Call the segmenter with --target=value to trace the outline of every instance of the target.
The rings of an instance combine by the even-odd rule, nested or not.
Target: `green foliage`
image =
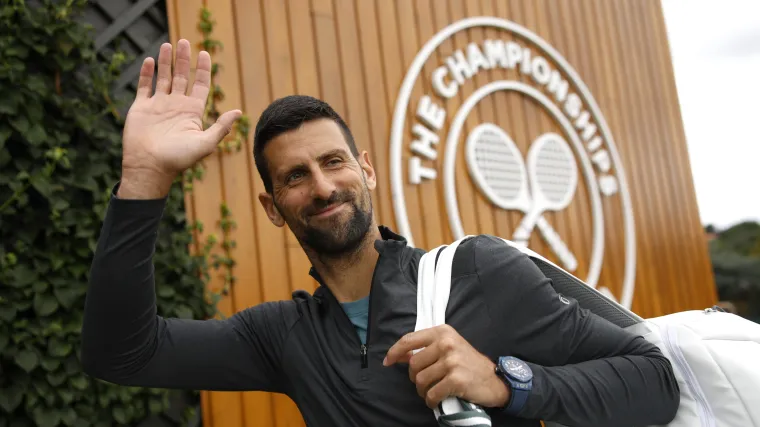
[[[709,249],[719,295],[722,300],[743,301],[747,303],[747,317],[760,320],[760,224],[753,222],[742,222],[718,233],[717,237],[710,242]]]
[[[86,0],[44,1],[40,7],[27,6],[24,1],[14,0],[0,4],[0,216],[0,426],[98,426],[133,425],[149,416],[168,411],[170,391],[117,386],[93,379],[82,372],[78,351],[82,318],[90,265],[111,191],[120,176],[122,121],[110,88],[125,61],[132,60],[117,52],[105,63],[94,52],[92,29],[77,22]],[[200,319],[215,316],[215,296],[205,293],[211,267],[228,267],[224,276],[232,283],[231,269],[235,262],[227,257],[210,258],[209,253],[217,243],[227,250],[235,245],[228,237],[234,222],[223,205],[222,242],[206,241],[197,256],[187,251],[193,243],[193,231],[204,227],[199,223],[188,224],[184,209],[184,191],[192,188],[192,181],[202,176],[198,167],[172,187],[158,237],[155,264],[159,315]]]

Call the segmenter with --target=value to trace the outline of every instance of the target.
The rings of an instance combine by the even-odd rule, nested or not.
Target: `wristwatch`
[[[507,384],[510,389],[510,398],[502,411],[510,415],[517,415],[526,403],[532,387],[533,374],[529,365],[525,362],[513,356],[507,356],[499,358],[496,364],[496,373]]]

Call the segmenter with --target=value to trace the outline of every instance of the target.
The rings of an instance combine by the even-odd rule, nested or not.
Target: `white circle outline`
[[[521,82],[504,80],[489,83],[481,87],[470,95],[460,107],[450,125],[447,137],[443,165],[443,174],[444,196],[451,229],[455,239],[459,239],[465,236],[459,212],[455,183],[457,150],[462,129],[467,116],[477,103],[490,94],[500,90],[520,92],[536,100],[552,115],[555,121],[559,123],[572,142],[573,147],[582,164],[582,168],[591,197],[593,217],[593,237],[591,261],[589,265],[589,272],[585,281],[588,285],[595,287],[601,272],[604,253],[604,212],[602,206],[601,197],[593,167],[581,140],[570,122],[550,99],[536,89]]]
[[[400,87],[393,115],[390,139],[390,163],[391,193],[398,232],[407,239],[409,245],[414,246],[405,206],[401,161],[402,157],[402,134],[405,123],[405,117],[413,87],[425,63],[440,44],[452,35],[462,30],[478,26],[498,28],[516,33],[538,46],[555,61],[571,79],[580,92],[581,97],[589,108],[604,137],[614,165],[622,199],[625,235],[625,268],[621,304],[627,308],[631,307],[635,282],[635,267],[636,245],[634,231],[634,220],[631,200],[625,175],[620,157],[608,126],[595,100],[573,67],[548,43],[527,29],[513,22],[499,18],[482,16],[462,19],[449,25],[434,35],[420,50],[411,64]]]

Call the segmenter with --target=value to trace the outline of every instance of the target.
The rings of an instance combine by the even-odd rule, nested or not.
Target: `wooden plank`
[[[258,247],[255,239],[254,222],[254,209],[258,202],[253,194],[250,176],[250,172],[253,167],[252,152],[252,140],[249,136],[239,152],[222,154],[225,199],[236,225],[232,238],[236,241],[236,246],[232,251],[232,258],[237,261],[234,270],[236,282],[232,290],[233,310],[239,311],[261,302],[261,294]],[[247,113],[242,95],[242,83],[243,63],[238,59],[243,57],[238,41],[244,39],[238,32],[241,28],[236,19],[237,10],[230,0],[206,0],[216,22],[213,37],[221,42],[224,47],[215,56],[215,61],[221,64],[217,77],[217,82],[225,92],[225,98],[217,104],[220,112],[238,108]],[[271,398],[267,394],[259,392],[240,393],[240,403],[243,415],[243,424],[251,424],[258,419],[268,419],[272,417]]]
[[[645,317],[662,312],[661,303],[656,285],[660,279],[664,261],[658,252],[657,231],[657,218],[651,214],[650,204],[647,200],[650,190],[645,177],[648,172],[641,153],[642,147],[636,143],[638,139],[634,129],[635,123],[630,115],[622,115],[615,134],[618,146],[625,152],[624,157],[627,161],[626,170],[637,179],[629,180],[633,209],[636,213],[637,233],[641,240],[636,244],[640,249],[636,259],[645,261],[640,264],[641,269],[637,272],[636,297],[632,308]],[[596,18],[598,23],[610,23],[603,28],[605,32],[600,38],[607,54],[602,57],[611,59],[614,68],[608,68],[605,73],[605,77],[613,77],[616,90],[616,98],[621,105],[630,105],[629,93],[624,60],[620,51],[620,39],[614,16],[606,2],[595,3],[600,14]]]
[[[672,161],[680,189],[677,193],[682,197],[677,203],[686,209],[684,214],[689,221],[680,221],[683,227],[676,238],[680,241],[688,243],[691,259],[687,268],[694,273],[700,285],[692,286],[694,297],[690,307],[697,309],[713,305],[718,301],[717,289],[714,282],[712,266],[708,251],[698,207],[691,168],[676,89],[674,70],[670,55],[669,42],[665,26],[664,17],[660,3],[648,4],[643,18],[646,22],[639,21],[651,42],[654,60],[647,63],[654,69],[650,72],[657,76],[658,92],[663,98],[664,110],[660,120],[667,119],[670,124],[667,128],[674,156]]]
[[[345,119],[352,132],[359,152],[367,151],[370,156],[370,161],[375,168],[374,161],[377,150],[376,144],[386,147],[385,139],[374,141],[371,135],[370,114],[365,99],[367,95],[367,83],[364,72],[363,59],[361,53],[361,37],[365,31],[361,31],[358,24],[357,9],[353,0],[335,0],[334,16],[337,26],[339,52],[342,78],[346,109],[346,115]],[[383,205],[390,204],[390,199],[378,198],[378,191],[371,191],[374,215],[379,220],[378,213],[383,211]],[[385,169],[375,169],[377,179],[384,179],[387,174]],[[359,7],[359,9],[374,10],[370,7]]]
[[[221,229],[219,229],[220,207],[223,200],[223,180],[220,155],[214,153],[202,161],[205,170],[203,179],[199,182],[195,182],[192,196],[196,207],[195,213],[196,217],[204,226],[204,231],[198,235],[201,245],[209,235],[214,234],[221,237]],[[211,423],[219,425],[242,425],[242,411],[240,399],[240,393],[228,393],[214,392],[208,394],[209,404],[206,408],[209,413]],[[195,65],[200,48],[198,47],[202,37],[198,29],[199,15],[203,1],[193,1],[183,2],[182,7],[177,7],[178,37],[189,40],[192,47],[191,68]],[[223,270],[220,272],[210,271],[211,279],[208,287],[211,292],[221,292],[224,284]],[[233,310],[231,296],[222,297],[218,304],[219,311],[225,315],[229,315]],[[224,255],[218,244],[211,252],[220,255]]]
[[[438,156],[433,160],[424,160],[428,165],[438,171],[438,177],[433,181],[419,185],[418,198],[419,207],[425,226],[425,248],[433,248],[451,242],[451,237],[450,229],[446,220],[442,189],[442,169],[445,141],[439,141],[437,145]],[[436,31],[433,27],[429,14],[419,13],[415,8],[421,6],[420,2],[414,3],[406,1],[397,3],[398,10],[399,24],[402,28],[408,28],[412,35],[417,41],[417,45],[410,45],[408,37],[402,37],[405,48],[405,57],[409,64]],[[420,119],[416,117],[416,112],[422,96],[429,96],[433,102],[439,103],[439,99],[434,96],[428,77],[437,65],[436,55],[434,53],[425,63],[417,79],[417,83],[411,97],[407,112],[412,123],[420,123]],[[439,136],[445,135],[444,129],[438,130],[430,129]],[[406,154],[409,150],[409,145],[405,144],[403,149]],[[410,142],[414,138],[414,134],[408,134]],[[406,159],[403,165],[408,165]]]
[[[671,192],[676,183],[670,173],[672,167],[667,160],[672,147],[663,140],[663,135],[656,130],[657,116],[657,103],[643,98],[651,91],[653,80],[644,81],[643,77],[649,57],[648,53],[654,46],[648,46],[642,50],[644,43],[635,40],[636,30],[630,28],[633,20],[640,15],[630,8],[632,3],[624,4],[616,4],[616,13],[621,24],[619,27],[627,55],[633,63],[641,64],[641,72],[631,73],[632,94],[635,118],[633,122],[650,125],[637,127],[640,140],[650,141],[649,146],[642,154],[648,166],[657,172],[649,176],[658,176],[657,182],[650,182],[654,192],[648,194],[648,203],[658,208],[657,217],[660,223],[658,238],[666,259],[665,271],[660,271],[660,283],[667,280],[674,285],[659,287],[662,310],[666,313],[677,311],[685,302],[684,297],[692,293],[689,289],[678,290],[680,282],[693,283],[693,278],[690,269],[682,269],[686,264],[682,258],[682,250],[675,246],[679,245],[674,232],[684,218]],[[650,177],[646,181],[652,181]]]
[[[263,14],[261,0],[250,0],[235,3],[235,15],[238,34],[238,47],[240,54],[243,105],[251,120],[252,131],[261,113],[273,98],[269,83],[270,71],[273,67],[267,55],[266,41],[273,30],[273,25]],[[249,306],[265,301],[289,299],[288,265],[285,250],[285,231],[272,225],[258,200],[254,200],[251,208],[254,214],[254,230],[257,247],[259,271],[258,289],[251,289],[245,302]],[[283,409],[281,414],[280,407],[288,406],[281,401],[288,401],[286,396],[262,393],[265,397],[257,397],[255,392],[245,393],[246,405],[246,419],[251,421],[248,425],[275,425],[282,414],[288,414],[290,408]],[[248,178],[252,185],[252,198],[258,199],[259,194],[265,192],[263,182],[253,163],[249,168]],[[255,420],[259,407],[261,411],[261,418]],[[281,72],[275,67],[275,74]],[[269,409],[265,406],[269,399]],[[252,153],[252,146],[247,149]]]
[[[383,65],[386,92],[382,95],[386,96],[389,120],[385,125],[390,133],[391,123],[399,90],[411,59],[407,49],[406,57],[402,55],[403,45],[410,43],[417,47],[417,41],[409,38],[413,35],[405,28],[403,33],[398,23],[396,13],[396,2],[386,1],[374,3],[380,35],[381,61]],[[408,183],[407,176],[402,176],[405,199],[406,213],[411,231],[414,245],[423,248],[430,248],[426,243],[426,235],[419,204],[419,191],[427,191],[430,184],[424,182],[418,186]],[[406,171],[410,156],[408,150],[402,148],[402,169]],[[404,141],[411,141],[412,135],[410,126],[406,125],[403,131]],[[408,122],[412,113],[408,111],[406,117]],[[417,99],[413,93],[411,99]],[[390,174],[390,167],[386,173]],[[400,229],[395,230],[401,234]]]
[[[388,156],[389,120],[389,112],[393,108],[388,106],[386,96],[386,81],[384,75],[384,64],[381,54],[380,40],[378,22],[374,1],[364,0],[356,10],[360,45],[362,72],[365,77],[365,85],[361,93],[364,97],[368,114],[372,152],[372,160],[377,176],[377,186],[372,198],[386,201],[375,208],[379,223],[384,224],[397,231],[390,189],[390,172]]]
[[[602,268],[597,284],[597,288],[606,287],[619,297],[622,289],[625,248],[623,240],[617,237],[623,235],[624,225],[622,218],[622,213],[614,216],[613,212],[621,212],[621,198],[619,194],[613,198],[601,196],[602,210],[604,217],[603,227],[604,235],[604,247]],[[566,54],[568,60],[576,70],[590,90],[596,100],[598,92],[591,84],[601,79],[601,73],[592,65],[593,55],[588,47],[593,42],[597,42],[590,35],[588,31],[581,31],[583,18],[579,7],[568,7],[568,3],[561,3],[556,17],[561,21],[568,20],[579,25],[564,26],[564,36],[556,42],[561,46],[563,40],[567,40],[562,53]],[[579,188],[580,199],[587,201],[579,205],[572,218],[574,228],[582,231],[575,236],[581,240],[584,249],[581,253],[584,258],[589,259],[593,249],[593,235],[591,231],[593,227],[593,209],[591,203],[591,194],[586,184]],[[596,171],[592,171],[593,179],[596,179]],[[618,269],[617,263],[618,259],[621,265]],[[602,111],[603,117],[607,115]]]

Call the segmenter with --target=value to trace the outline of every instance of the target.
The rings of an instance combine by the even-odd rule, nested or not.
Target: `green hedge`
[[[112,186],[118,181],[120,170],[122,120],[110,88],[123,64],[132,59],[115,53],[109,63],[98,59],[93,47],[93,31],[78,22],[86,1],[44,1],[45,7],[28,7],[23,1],[13,0],[0,5],[0,426],[97,426],[131,425],[169,409],[168,391],[114,386],[83,374],[79,357],[80,330],[89,269]],[[188,224],[184,210],[183,185],[173,186],[161,226],[155,260],[159,311],[164,317],[205,318],[215,315],[215,301],[204,292],[210,265],[207,253],[195,257],[188,253],[195,224]]]

